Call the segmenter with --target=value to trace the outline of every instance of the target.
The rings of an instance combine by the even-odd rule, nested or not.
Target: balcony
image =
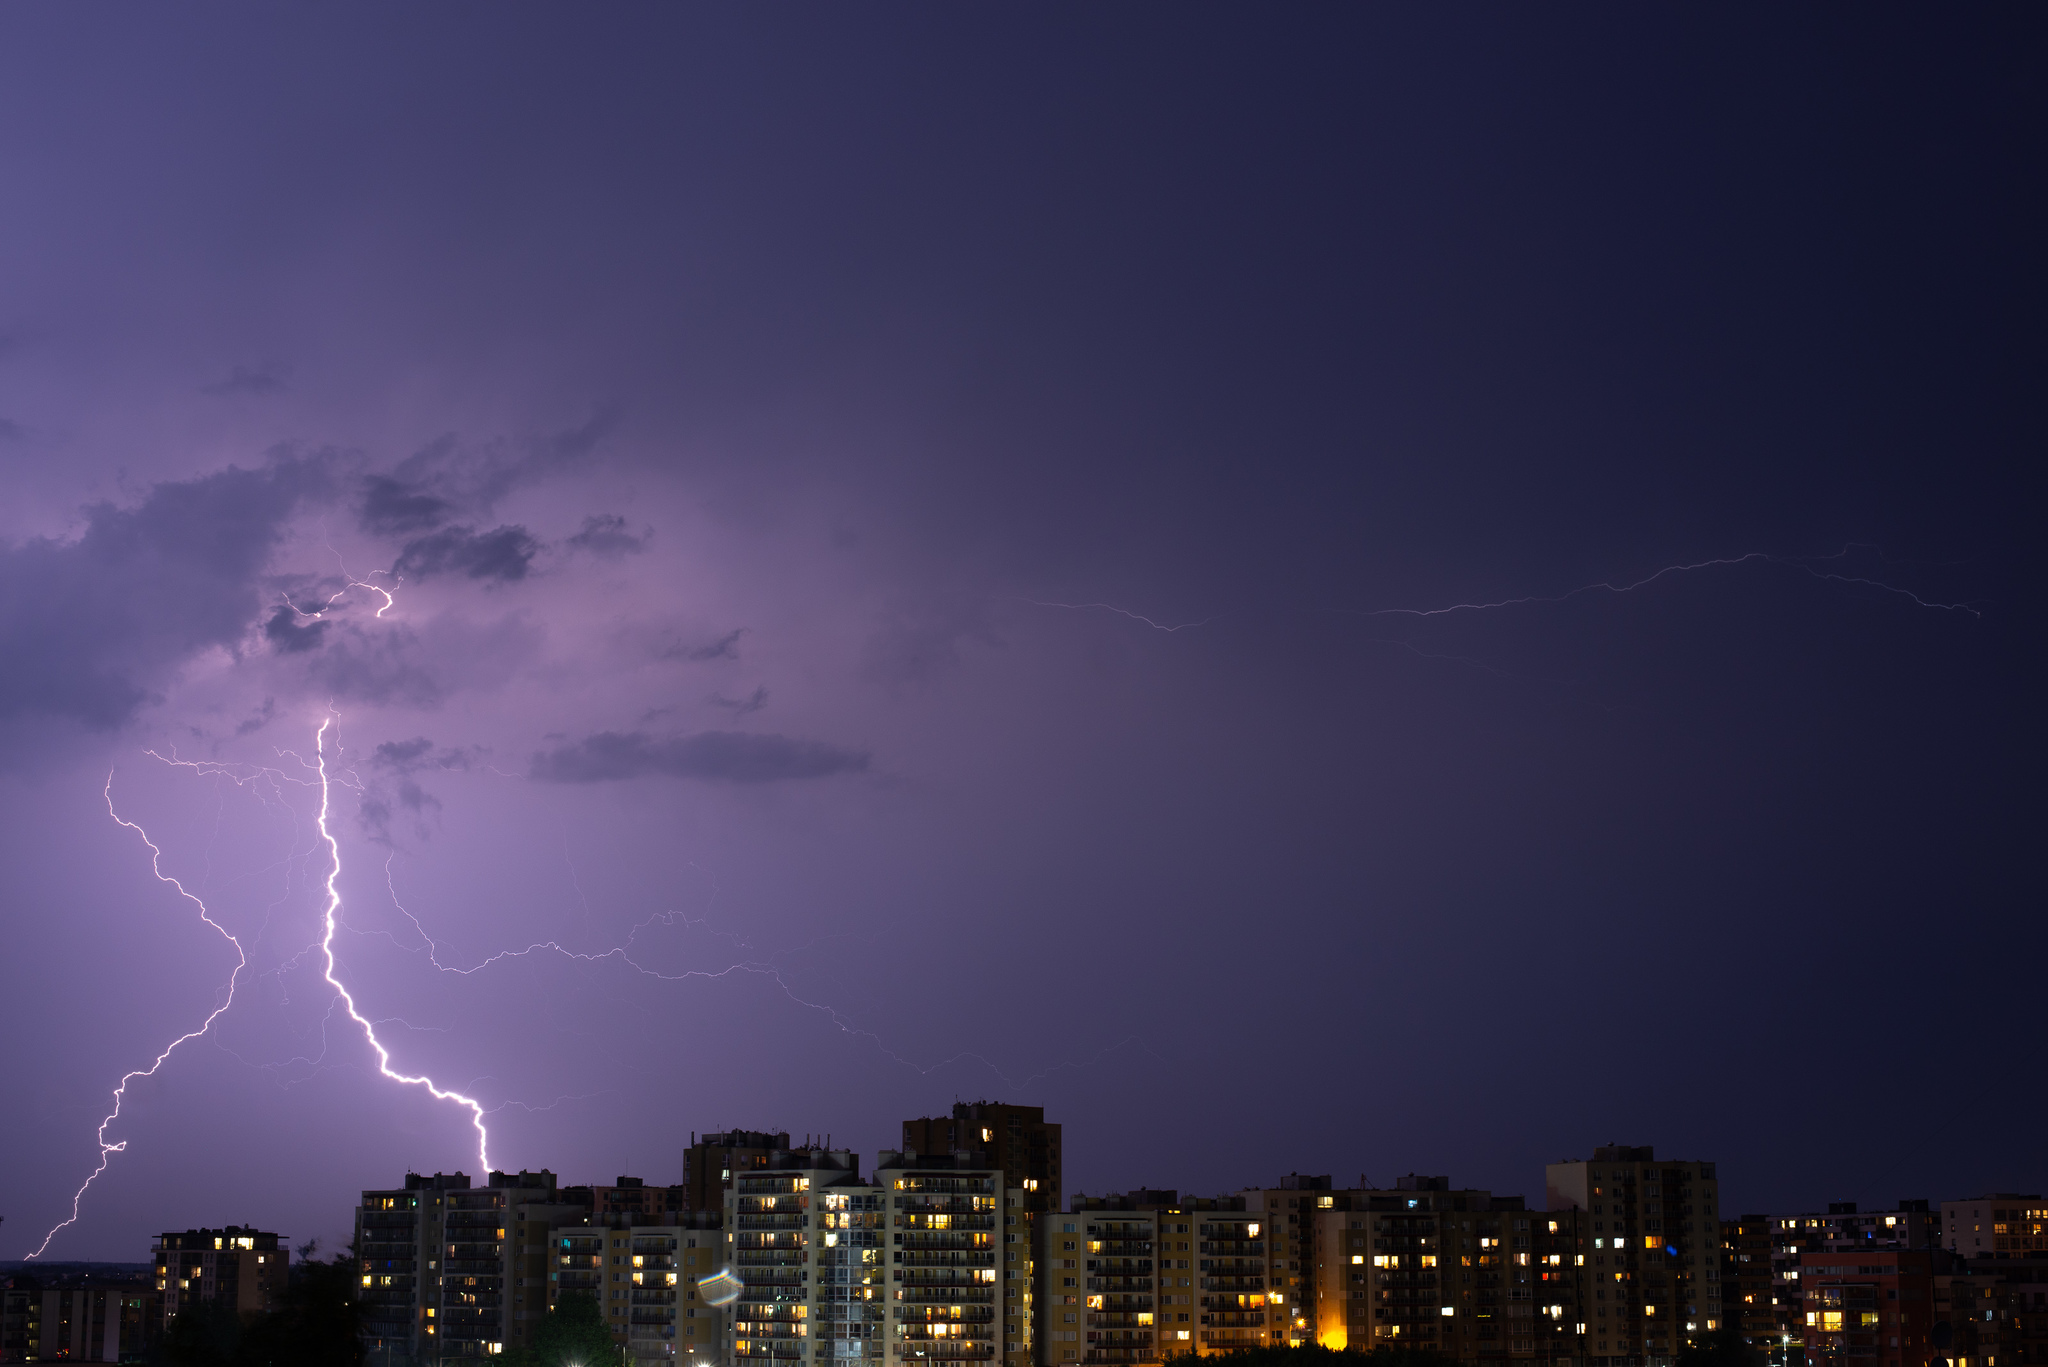
[[[989,1361],[996,1357],[994,1342],[952,1341],[933,1340],[928,1342],[906,1343],[902,1355],[905,1360],[937,1361]]]
[[[994,1251],[968,1251],[933,1249],[905,1249],[895,1253],[895,1265],[901,1267],[938,1267],[993,1268],[995,1264]]]

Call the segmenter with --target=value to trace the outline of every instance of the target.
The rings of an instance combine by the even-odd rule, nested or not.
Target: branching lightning
[[[180,1045],[206,1034],[216,1019],[232,1005],[239,976],[249,961],[239,940],[213,919],[203,900],[185,888],[178,879],[161,871],[162,852],[140,825],[121,817],[112,803],[110,771],[104,792],[110,815],[117,824],[134,831],[151,852],[152,874],[160,881],[171,885],[179,895],[197,908],[201,919],[233,946],[239,958],[222,998],[197,1028],[177,1037],[160,1052],[147,1068],[130,1071],[122,1077],[113,1092],[114,1108],[100,1123],[96,1137],[99,1150],[99,1163],[74,1194],[71,1215],[52,1228],[35,1251],[26,1255],[29,1260],[41,1257],[58,1233],[79,1219],[83,1194],[108,1167],[112,1154],[126,1150],[126,1140],[108,1143],[106,1130],[119,1118],[127,1085],[136,1078],[153,1076]]]
[[[324,934],[320,945],[325,961],[324,976],[352,1020],[359,1025],[378,1058],[379,1072],[402,1085],[421,1087],[438,1100],[451,1101],[469,1110],[478,1136],[478,1162],[483,1173],[492,1171],[488,1157],[488,1135],[482,1103],[466,1095],[439,1086],[427,1075],[407,1075],[390,1067],[391,1053],[377,1037],[375,1023],[358,1011],[354,998],[340,979],[333,944],[342,899],[336,884],[341,872],[340,845],[328,826],[330,786],[326,760],[325,738],[333,722],[332,715],[323,721],[316,734],[316,755],[320,800],[316,821],[321,839],[328,845],[331,865],[324,884],[326,897],[323,915]]]

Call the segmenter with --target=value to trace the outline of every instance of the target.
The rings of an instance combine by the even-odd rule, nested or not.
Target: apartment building
[[[1005,1367],[1037,1367],[1037,1255],[1040,1219],[1047,1213],[1037,1205],[1037,1193],[1013,1186],[1004,1195],[1001,1280],[1002,1359]]]
[[[978,1164],[1002,1170],[1006,1188],[1019,1189],[1032,1210],[1059,1210],[1063,1201],[1061,1125],[1045,1121],[1043,1108],[984,1101],[954,1104],[950,1116],[904,1121],[901,1153],[948,1155],[967,1151]]]
[[[1248,1188],[1239,1193],[1247,1211],[1263,1217],[1262,1241],[1265,1246],[1269,1343],[1300,1344],[1316,1340],[1318,1330],[1313,1290],[1317,1253],[1318,1213],[1336,1209],[1358,1190],[1336,1191],[1329,1176],[1290,1174],[1272,1188]]]
[[[1588,1160],[1570,1160],[1546,1166],[1546,1202],[1550,1212],[1581,1211],[1592,1246],[1588,1253],[1592,1296],[1586,1351],[1589,1367],[1666,1367],[1690,1334],[1718,1329],[1722,1319],[1717,1178],[1713,1162],[1656,1160],[1652,1146],[1602,1146]]]
[[[563,1296],[580,1292],[596,1300],[617,1344],[639,1365],[721,1358],[724,1349],[719,1316],[698,1296],[697,1280],[723,1268],[722,1218],[718,1212],[682,1212],[663,1224],[638,1224],[629,1215],[592,1213],[554,1224],[547,1232],[548,1270],[544,1305],[551,1309]]]
[[[1785,1364],[1802,1358],[1807,1325],[1801,1261],[1808,1253],[1924,1249],[1939,1246],[1941,1220],[1925,1199],[1903,1199],[1885,1211],[1861,1211],[1856,1202],[1831,1202],[1826,1211],[1774,1216],[1771,1221],[1772,1269],[1771,1309],[1777,1322],[1768,1348],[1774,1362]]]
[[[0,1362],[68,1361],[113,1363],[144,1360],[157,1345],[162,1327],[161,1294],[148,1276],[97,1276],[41,1278],[20,1273],[0,1283]]]
[[[1839,1367],[1851,1363],[1867,1363],[1871,1367],[1929,1367],[1942,1353],[1936,1348],[1934,1249],[1847,1249],[1803,1253],[1800,1272],[1804,1309],[1803,1355],[1808,1367]]]
[[[164,1325],[184,1310],[204,1301],[245,1315],[276,1309],[288,1284],[289,1248],[278,1233],[228,1226],[220,1229],[198,1229],[163,1233],[152,1240],[151,1248]]]
[[[1185,1198],[1174,1190],[1142,1189],[1100,1197],[1075,1196],[1068,1212],[1040,1212],[1037,1222],[1040,1291],[1037,1316],[1038,1362],[1051,1365],[1158,1362],[1170,1356],[1224,1352],[1268,1343],[1267,1261],[1260,1214],[1247,1214],[1241,1197]]]
[[[1941,1245],[1967,1259],[2048,1256],[2048,1202],[2039,1194],[1997,1193],[1968,1199],[1940,1203]]]
[[[1934,1334],[1936,1359],[1946,1366],[2029,1367],[2048,1362],[2048,1253],[2019,1258],[1994,1256],[1970,1262],[1951,1261],[1946,1272],[1941,1269],[1945,1250],[1935,1253]]]
[[[1453,1189],[1446,1177],[1410,1175],[1390,1189],[1331,1194],[1331,1206],[1319,1210],[1314,1318],[1320,1343],[1331,1348],[1424,1348],[1472,1362],[1571,1361],[1585,1356],[1596,1298],[1583,1211],[1529,1212],[1521,1196],[1501,1196],[1482,1189]]]
[[[728,1200],[727,1238],[733,1267],[745,1286],[726,1318],[733,1360],[763,1364],[797,1360],[908,1364],[993,1361],[1006,1320],[1000,1316],[998,1238],[1005,1209],[1001,1172],[960,1157],[882,1152],[872,1182],[861,1181],[854,1154],[812,1148],[771,1155],[767,1168],[736,1174]]]
[[[1746,1344],[1766,1352],[1778,1344],[1784,1331],[1773,1289],[1773,1237],[1777,1223],[1776,1216],[1748,1214],[1721,1222],[1721,1288],[1727,1323],[1739,1330]]]
[[[726,1190],[735,1172],[765,1167],[770,1153],[791,1151],[790,1136],[787,1132],[730,1131],[699,1134],[693,1131],[684,1158],[684,1209],[695,1211],[724,1211]]]
[[[467,1174],[408,1175],[401,1188],[362,1191],[356,1214],[356,1245],[362,1280],[360,1300],[365,1346],[374,1354],[404,1355],[419,1363],[443,1363],[503,1353],[520,1323],[510,1312],[531,1307],[507,1304],[508,1287],[520,1276],[518,1239],[512,1237],[514,1207],[544,1205],[556,1199],[555,1176],[544,1170],[538,1173],[490,1173],[485,1188],[473,1189]]]

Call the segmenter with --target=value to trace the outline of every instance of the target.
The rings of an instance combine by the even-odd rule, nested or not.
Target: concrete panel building
[[[1560,1162],[1546,1166],[1547,1203],[1552,1212],[1583,1212],[1592,1246],[1588,1254],[1593,1294],[1586,1352],[1589,1367],[1667,1367],[1689,1334],[1715,1330],[1722,1322],[1717,1175],[1713,1162],[1656,1160],[1651,1146],[1607,1146],[1595,1149],[1592,1159]]]
[[[279,1234],[230,1225],[220,1229],[194,1229],[160,1234],[151,1243],[157,1289],[161,1294],[161,1311],[165,1326],[182,1311],[204,1302],[248,1316],[278,1308],[288,1284],[289,1247]]]

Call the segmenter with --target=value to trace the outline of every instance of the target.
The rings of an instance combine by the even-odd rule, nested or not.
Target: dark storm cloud
[[[819,777],[866,770],[869,756],[818,742],[770,734],[713,731],[660,739],[637,732],[606,732],[534,756],[529,773],[537,780],[561,783],[585,783],[655,775],[740,783],[754,783]]]
[[[645,550],[647,538],[645,534],[636,535],[628,531],[625,519],[615,513],[586,516],[581,531],[569,537],[564,544],[575,550],[581,550],[602,558],[618,558]]]
[[[714,694],[709,700],[715,706],[730,710],[737,716],[745,715],[764,709],[769,695],[769,689],[764,685],[756,688],[751,694],[744,698],[730,698]]]
[[[366,532],[381,535],[399,535],[432,530],[448,520],[453,510],[447,500],[392,477],[375,475],[364,478],[364,495],[358,506],[360,524]]]
[[[259,470],[229,469],[202,478],[158,484],[132,509],[101,503],[86,509],[86,530],[72,542],[39,538],[0,550],[0,637],[7,645],[0,667],[0,717],[40,714],[68,717],[98,728],[119,725],[134,714],[182,661],[206,647],[231,647],[242,640],[262,610],[257,583],[285,522],[303,498],[326,492],[325,463],[282,458]]]
[[[404,578],[420,580],[442,573],[462,573],[473,579],[488,579],[506,582],[524,579],[540,544],[520,525],[506,525],[482,534],[467,526],[449,527],[406,543],[393,569]]]
[[[289,606],[280,606],[262,628],[264,636],[278,653],[293,654],[318,649],[329,624],[322,620],[315,619],[308,625],[298,625],[299,614]]]
[[[269,395],[283,392],[287,386],[283,377],[275,367],[265,366],[252,368],[238,365],[234,367],[229,376],[221,380],[202,387],[201,392],[212,395]]]
[[[476,747],[444,747],[437,751],[430,739],[422,736],[403,741],[383,742],[372,753],[371,764],[377,769],[407,775],[422,769],[467,770],[479,751]]]
[[[714,641],[693,646],[672,645],[661,650],[660,657],[666,659],[684,659],[694,662],[706,662],[719,659],[738,660],[737,643],[745,633],[746,628],[737,628]]]
[[[478,747],[436,747],[430,738],[418,736],[406,740],[381,742],[371,753],[370,770],[379,777],[364,789],[358,803],[358,819],[363,830],[372,839],[389,845],[392,819],[401,811],[410,815],[412,835],[423,841],[431,838],[433,829],[429,816],[443,807],[436,795],[422,785],[414,775],[423,770],[450,771],[468,769],[481,751]],[[396,780],[388,786],[384,776]]]
[[[266,697],[261,707],[253,714],[237,725],[234,732],[235,736],[245,736],[261,729],[276,717],[278,711],[275,697]]]

